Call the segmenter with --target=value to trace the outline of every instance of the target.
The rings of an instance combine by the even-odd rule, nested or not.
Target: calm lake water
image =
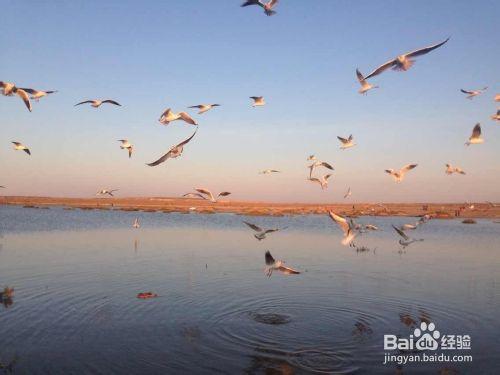
[[[412,218],[387,218],[361,217],[357,221],[378,225],[383,230],[364,235],[357,242],[372,249],[363,253],[340,245],[341,233],[327,216],[249,217],[226,214],[208,215],[50,209],[34,209],[0,206],[0,288],[8,285],[16,288],[12,304],[0,305],[0,362],[5,366],[15,358],[14,373],[28,374],[115,373],[129,374],[206,373],[273,373],[294,374],[309,373],[412,374],[429,373],[498,374],[500,362],[498,346],[500,330],[500,224],[480,219],[476,225],[465,225],[455,220],[433,220],[409,234],[426,240],[413,244],[401,253],[392,225],[414,222]],[[422,321],[433,322],[441,334],[470,335],[471,350],[448,350],[446,354],[473,355],[473,363],[425,363],[398,365],[394,363],[384,365],[383,335],[388,333],[407,338]],[[263,274],[265,250],[303,273],[287,276],[275,272],[270,279]],[[241,220],[247,220],[265,227],[289,227],[259,242]],[[158,292],[159,298],[145,300],[136,299],[137,292]],[[134,217],[140,217],[142,227],[136,230],[131,227]]]

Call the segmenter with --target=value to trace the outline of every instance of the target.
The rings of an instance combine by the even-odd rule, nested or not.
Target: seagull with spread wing
[[[77,106],[84,104],[90,104],[91,106],[95,108],[99,108],[101,105],[106,103],[115,105],[116,106],[120,106],[122,105],[115,101],[110,99],[103,100],[95,99],[91,99],[93,100],[88,100],[77,103],[77,104],[74,105]]]
[[[484,139],[482,138],[481,137],[481,127],[479,123],[477,123],[474,127],[472,133],[472,134],[469,138],[469,140],[464,144],[467,146],[471,145],[472,144],[480,144],[484,143]]]
[[[337,136],[338,140],[341,142],[341,146],[340,149],[344,150],[355,146],[357,144],[353,142],[353,137],[351,134],[347,139],[339,136]]]
[[[227,196],[231,194],[231,192],[224,191],[219,193],[216,199],[208,189],[202,188],[195,188],[194,190],[201,194],[202,194],[202,198],[206,199],[208,198],[211,202],[216,203],[218,200],[218,198]]]
[[[345,195],[344,194],[344,199],[345,199],[351,196],[352,194],[351,188],[349,186],[348,189]]]
[[[440,47],[446,43],[449,39],[448,37],[446,40],[440,43],[427,47],[423,48],[404,54],[400,55],[393,59],[383,64],[377,68],[372,72],[365,77],[366,80],[377,75],[383,72],[388,69],[392,68],[393,70],[402,71],[406,71],[411,68],[414,63],[414,58],[420,56],[424,55]]]
[[[274,270],[275,270],[287,275],[298,274],[300,274],[300,272],[294,269],[284,266],[285,262],[281,260],[275,260],[269,251],[266,251],[265,256],[265,262],[267,266],[264,271],[267,276],[271,277],[272,274]]]
[[[159,122],[163,125],[167,125],[171,122],[178,120],[180,120],[184,121],[189,124],[194,125],[198,125],[196,122],[188,113],[184,112],[175,113],[170,109],[172,108],[167,108],[162,114],[159,120]]]
[[[281,171],[273,169],[265,169],[267,170],[263,170],[258,173],[261,174],[268,174],[277,173],[281,173]]]
[[[266,104],[263,96],[251,96],[253,97],[249,97],[255,102],[253,102],[252,107],[263,106]]]
[[[214,107],[220,106],[220,104],[198,104],[200,105],[196,105],[188,107],[189,108],[195,108],[199,109],[198,114],[202,114],[210,110]]]
[[[32,111],[32,106],[27,93],[24,89],[18,88],[12,83],[0,81],[0,88],[2,88],[2,94],[5,96],[11,96],[15,94],[20,98],[22,99],[25,105],[30,112]]]
[[[374,88],[379,88],[379,86],[372,85],[369,83],[368,82],[359,70],[360,69],[356,69],[356,74],[359,82],[361,86],[360,90],[358,92],[361,94],[366,95],[368,91]]]
[[[399,183],[403,180],[406,173],[411,170],[415,168],[419,164],[408,164],[400,169],[399,171],[395,171],[394,169],[386,169],[385,172],[391,175],[397,183]]]
[[[333,174],[328,174],[323,176],[322,176],[319,178],[314,177],[310,177],[309,180],[312,182],[317,183],[321,186],[322,190],[326,189],[328,186],[328,180],[332,175]]]
[[[277,5],[278,1],[279,0],[271,0],[266,3],[260,0],[246,0],[240,7],[244,7],[252,5],[257,5],[263,8],[264,12],[267,16],[271,16],[277,13],[272,9]]]
[[[127,140],[126,139],[118,140],[120,142],[121,142],[120,148],[128,150],[129,159],[130,158],[131,158],[133,152],[134,146]]]
[[[178,144],[174,146],[172,146],[168,152],[155,161],[146,165],[151,166],[156,166],[164,162],[168,159],[171,158],[175,158],[180,157],[182,153],[185,145],[191,141],[191,140],[195,135],[197,131],[197,129],[190,137]]]
[[[114,197],[114,194],[112,194],[120,189],[102,189],[96,193],[96,196],[107,195]]]
[[[415,242],[425,241],[423,240],[425,239],[415,239],[411,238],[402,230],[393,225],[392,226],[397,233],[401,236],[401,240],[400,238],[399,243],[403,248],[403,249]]]
[[[487,87],[483,87],[485,88],[474,90],[468,90],[460,89],[461,92],[468,95],[466,98],[470,100],[477,96],[481,94],[489,88]]]
[[[448,163],[447,162],[445,172],[447,175],[451,175],[454,173],[456,173],[464,175],[466,174],[460,167],[456,167]]]
[[[279,229],[281,228],[264,229],[254,224],[244,221],[242,222],[245,224],[256,232],[253,236],[260,241],[266,238],[266,235],[270,233],[277,232],[277,231],[287,229],[285,228],[287,227]]]
[[[330,218],[338,225],[343,232],[343,238],[340,243],[345,246],[349,245],[351,247],[355,246],[353,242],[355,237],[358,233],[355,228],[355,225],[352,219],[347,220],[347,219],[339,215],[338,215],[331,211],[328,212]]]
[[[27,147],[21,143],[16,141],[14,141],[10,142],[14,145],[14,150],[24,151],[25,152],[29,155],[31,155],[31,153],[28,147]]]

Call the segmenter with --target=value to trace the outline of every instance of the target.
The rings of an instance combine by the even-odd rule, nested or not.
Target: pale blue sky
[[[0,79],[25,87],[60,91],[36,104],[30,114],[17,98],[0,97],[0,184],[9,188],[1,193],[14,195],[90,196],[103,187],[120,188],[119,196],[153,195],[178,196],[200,185],[216,191],[233,190],[233,199],[327,202],[341,200],[349,185],[353,191],[352,201],[500,201],[500,126],[489,118],[498,108],[492,97],[500,91],[500,45],[497,16],[500,12],[499,1],[309,1],[281,0],[275,17],[266,17],[259,8],[240,8],[240,1],[84,1],[2,1]],[[187,106],[205,102],[223,105],[197,118],[201,129],[181,157],[154,168],[144,166],[192,133],[194,127],[177,121],[165,128],[156,121],[164,109],[185,110]],[[372,80],[382,87],[364,96],[357,94],[356,66],[365,74],[395,55],[441,41],[450,35],[450,41],[440,49],[420,58],[410,71],[403,73],[389,71]],[[312,153],[336,168],[327,191],[307,181],[306,156]],[[385,168],[398,168],[412,161],[420,165],[399,185],[383,172]],[[124,107],[72,107],[76,102],[92,98],[113,98]],[[485,144],[467,148],[463,145],[476,122],[482,123]],[[359,145],[353,149],[341,152],[336,136],[352,134]],[[491,87],[483,96],[468,101],[458,89],[485,87]],[[136,153],[130,161],[116,140],[127,137],[136,147]],[[460,165],[467,172],[467,176],[445,176],[444,163]],[[32,157],[11,150],[10,141],[18,140],[31,147]],[[267,106],[253,109],[248,96],[265,95]],[[263,176],[256,173],[265,168],[281,169],[282,175]]]

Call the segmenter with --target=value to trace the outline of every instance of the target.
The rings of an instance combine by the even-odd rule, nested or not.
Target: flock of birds
[[[399,55],[381,65],[365,76],[356,68],[356,76],[361,87],[359,93],[365,95],[371,90],[380,87],[368,81],[390,69],[403,72],[409,70],[414,64],[416,58],[427,54],[445,45],[451,38],[447,38],[442,42]],[[196,130],[188,138],[173,146],[156,160],[146,164],[151,167],[157,166],[167,161],[181,156],[185,146],[196,136],[198,124],[196,120],[185,111],[175,112],[168,107],[160,116],[159,123],[166,126],[175,121],[182,121],[189,125],[196,126]],[[341,229],[344,235],[341,244],[355,247],[353,240],[364,232],[378,230],[376,226],[369,224],[364,225],[356,223],[352,218],[347,218],[329,211],[329,216]],[[58,92],[54,90],[42,90],[18,87],[13,83],[0,81],[0,88],[4,96],[17,96],[22,100],[28,110],[32,111],[32,100],[36,101]],[[314,171],[321,168],[331,171],[335,170],[329,162],[318,160],[314,155],[310,155],[307,159],[311,164],[307,166],[309,170],[308,180],[313,183],[318,184],[323,190],[328,188],[328,181],[332,173],[314,175]],[[392,226],[400,238],[399,243],[404,248],[415,242],[422,241],[422,239],[414,239],[407,235],[406,231],[415,229],[429,220],[429,216],[424,216],[415,224],[407,224],[401,227]],[[266,273],[270,277],[274,269],[286,274],[299,274],[300,272],[285,266],[283,261],[274,259],[268,250],[265,255]],[[216,203],[220,198],[228,196],[232,192],[224,191],[215,196],[210,190],[203,188],[194,188],[195,192],[186,193],[183,197],[188,198],[198,198]],[[254,5],[261,7],[267,16],[273,16],[279,0],[272,0],[265,2],[258,0],[247,0],[240,6],[245,7]],[[416,163],[411,163],[398,170],[392,169],[384,170],[398,183],[402,182],[407,173],[417,167]],[[267,235],[281,229],[264,229],[252,223],[243,222],[255,232],[254,237],[260,241],[265,239]],[[466,146],[480,144],[485,141],[481,136],[481,126],[478,122],[474,127],[471,135],[465,143]],[[75,106],[89,104],[96,109],[105,104],[121,106],[117,101],[110,99],[92,99],[79,102]],[[337,136],[341,150],[346,150],[356,146],[353,135],[346,137]],[[197,114],[201,115],[221,105],[219,104],[200,104],[187,107],[198,110]],[[470,100],[484,93],[489,87],[473,90],[459,89]],[[120,139],[120,148],[128,151],[128,158],[132,157],[134,150],[134,146],[128,139]],[[466,173],[461,168],[447,163],[445,173],[449,175],[456,173],[464,175]],[[253,102],[251,107],[260,107],[266,105],[264,96],[250,96]],[[18,141],[13,141],[14,149],[31,155],[30,148]],[[96,195],[113,197],[117,189],[111,189],[105,188],[98,191]],[[278,169],[268,169],[258,172],[265,175],[279,173]],[[492,120],[500,121],[500,108],[491,116]],[[350,186],[343,198],[346,199],[352,195]],[[133,225],[134,229],[141,227],[137,218]],[[500,93],[494,97],[495,102],[500,102]]]

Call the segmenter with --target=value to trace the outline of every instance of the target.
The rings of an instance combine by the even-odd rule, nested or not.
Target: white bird
[[[252,96],[251,99],[253,99],[254,103],[253,102],[252,107],[260,106],[264,106],[266,104],[263,96]]]
[[[468,95],[466,98],[471,100],[472,99],[476,96],[480,95],[481,94],[489,88],[487,87],[483,87],[485,88],[474,90],[468,90],[460,89],[461,92]]]
[[[386,169],[385,172],[391,175],[397,183],[399,183],[403,180],[406,173],[407,172],[415,168],[419,164],[408,164],[400,169],[399,171],[395,171],[394,169]]]
[[[266,238],[266,235],[280,230],[286,229],[286,227],[281,229],[279,228],[268,229],[264,229],[254,224],[244,221],[242,222],[245,224],[256,232],[258,232],[253,236],[260,241]]]
[[[405,234],[402,230],[393,225],[392,226],[397,233],[402,237],[399,241],[399,244],[402,245],[403,249],[415,242],[424,241],[423,239],[415,239],[411,238]]]
[[[108,195],[114,197],[114,194],[112,194],[120,189],[112,189],[114,190],[106,189],[102,189],[96,193],[96,196],[103,195]]]
[[[355,146],[357,144],[353,142],[353,137],[351,134],[347,139],[339,136],[337,136],[338,140],[341,142],[341,146],[340,149],[344,150]]]
[[[267,170],[263,170],[258,173],[261,174],[266,174],[277,173],[281,173],[281,171],[272,169],[265,169]]]
[[[326,168],[330,170],[334,170],[334,169],[329,163],[317,160],[316,161],[307,167],[310,169],[310,173],[309,178],[311,178],[313,173],[314,169],[321,166]]]
[[[0,81],[0,88],[2,88],[2,94],[5,96],[11,96],[15,94],[21,98],[29,111],[31,112],[32,110],[32,106],[27,93],[24,89],[18,88],[12,83]]]
[[[450,175],[454,173],[458,173],[464,175],[466,174],[461,168],[452,166],[451,164],[446,164],[446,168],[445,173],[449,175]]]
[[[329,211],[329,216],[340,228],[343,232],[343,238],[340,243],[345,246],[349,245],[350,247],[354,246],[353,240],[358,233],[355,228],[352,220],[350,219],[349,221],[342,216],[338,215],[331,211]]]
[[[14,146],[13,148],[16,150],[24,151],[25,152],[29,155],[31,155],[31,153],[28,147],[27,147],[21,143],[16,141],[12,141],[11,143],[15,145]]]
[[[498,109],[495,115],[492,115],[491,118],[493,120],[500,121],[500,109]]]
[[[184,121],[189,124],[194,125],[198,125],[194,119],[188,114],[185,112],[174,113],[171,109],[172,108],[167,108],[162,114],[159,120],[160,123],[164,125],[168,125],[169,123],[173,121],[180,120]]]
[[[317,183],[321,186],[322,190],[323,190],[328,187],[328,179],[333,175],[329,174],[327,175],[321,176],[320,178],[310,177],[309,180],[313,182]]]
[[[278,2],[278,0],[271,0],[266,3],[265,3],[260,0],[246,0],[241,6],[241,7],[245,7],[251,5],[257,5],[263,8],[264,11],[267,16],[271,16],[277,13],[273,9],[276,5]]]
[[[164,162],[168,159],[171,158],[175,158],[179,157],[182,153],[185,145],[193,138],[197,131],[197,129],[191,136],[182,142],[176,145],[171,147],[169,151],[157,160],[151,163],[146,164],[149,166],[156,166]]]
[[[195,188],[194,190],[204,195],[202,198],[207,199],[206,197],[208,197],[209,198],[211,202],[216,203],[218,198],[227,196],[231,194],[231,192],[224,191],[219,193],[216,199],[208,189],[202,188]]]
[[[189,108],[198,108],[199,110],[198,114],[202,114],[208,111],[214,107],[220,106],[220,104],[198,104],[200,105],[196,105],[188,107]]]
[[[296,274],[300,274],[300,272],[294,269],[284,266],[285,262],[281,260],[276,260],[274,259],[269,251],[266,251],[265,256],[265,262],[267,266],[264,271],[267,276],[270,278],[272,274],[274,270],[275,270],[287,275]]]
[[[368,79],[379,74],[388,69],[391,68],[398,71],[406,71],[411,68],[414,63],[413,58],[423,55],[427,54],[433,50],[438,48],[447,42],[449,39],[448,37],[446,40],[440,43],[397,56],[396,58],[389,61],[381,65],[368,75],[364,79]]]
[[[57,91],[55,90],[48,91],[38,90],[27,88],[23,88],[21,89],[30,94],[30,98],[34,100],[38,101],[42,98],[50,94],[57,93]]]
[[[121,106],[122,105],[113,100],[108,99],[104,100],[92,99],[94,100],[89,100],[83,101],[79,103],[75,104],[75,106],[79,106],[79,105],[88,103],[91,104],[92,107],[97,108],[106,103],[112,104],[117,106]]]
[[[140,228],[140,225],[139,218],[135,218],[135,219],[133,223],[133,228]]]
[[[375,86],[370,84],[363,76],[359,69],[356,69],[356,73],[358,80],[361,85],[361,87],[359,91],[357,91],[361,94],[362,94],[366,95],[368,91],[374,88],[379,88],[379,86]]]
[[[477,123],[474,127],[472,133],[472,134],[469,138],[469,140],[464,144],[467,146],[471,145],[472,144],[480,144],[484,143],[484,139],[482,138],[481,137],[481,128],[479,123]]]
[[[126,149],[128,150],[129,158],[131,158],[133,151],[134,147],[128,140],[124,139],[120,140],[117,141],[121,142],[120,148],[122,149]]]
[[[345,199],[351,196],[352,194],[351,188],[349,187],[345,195],[344,194],[344,199]]]

